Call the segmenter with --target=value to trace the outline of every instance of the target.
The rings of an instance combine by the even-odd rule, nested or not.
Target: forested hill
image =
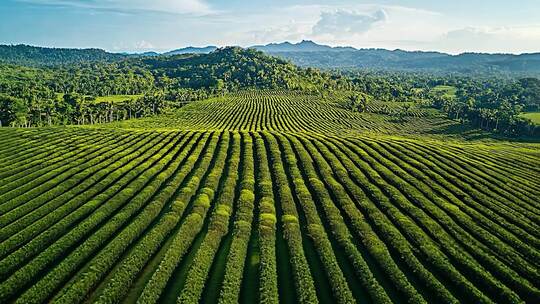
[[[151,71],[160,77],[158,80],[165,83],[170,82],[176,83],[178,87],[199,88],[211,88],[232,90],[249,87],[265,88],[307,89],[347,87],[347,83],[342,78],[323,73],[313,69],[302,69],[282,59],[266,55],[262,52],[251,49],[244,49],[237,47],[229,47],[220,49],[208,54],[190,54],[141,58],[132,62],[140,64],[143,68]]]
[[[23,85],[37,91],[37,87],[44,86],[55,93],[67,93],[74,92],[95,96],[118,94],[142,94],[152,89],[168,90],[184,89],[209,89],[213,91],[247,88],[268,88],[309,89],[340,86],[343,79],[312,69],[300,68],[284,60],[266,55],[260,51],[231,47],[219,49],[209,54],[189,54],[169,56],[137,57],[122,57],[116,60],[113,54],[93,57],[89,55],[94,50],[66,50],[52,49],[39,53],[51,55],[36,55],[35,63],[41,60],[46,61],[45,56],[60,58],[64,55],[68,64],[46,66],[40,65],[28,67],[20,62],[31,62],[30,59],[21,60],[27,52],[7,58],[20,58],[16,64],[0,55],[0,93],[8,94],[7,89],[13,90]]]
[[[341,76],[335,76],[312,69],[300,68],[282,59],[269,56],[259,51],[232,47],[217,50],[209,54],[190,54],[170,56],[144,57],[128,57],[117,60],[104,56],[102,60],[88,62],[84,60],[77,61],[76,58],[90,58],[83,56],[75,56],[70,52],[61,52],[74,63],[55,65],[0,63],[0,126],[38,126],[43,125],[85,123],[84,113],[110,113],[100,121],[112,120],[111,112],[114,107],[118,113],[129,113],[129,118],[156,114],[165,108],[182,106],[185,102],[203,99],[213,95],[222,95],[228,92],[247,89],[280,89],[308,91],[312,92],[327,89],[350,89],[352,82]],[[102,101],[111,95],[115,96],[116,103]],[[51,57],[60,58],[59,53]]]
[[[301,52],[297,51],[271,52],[269,54],[287,59],[300,66],[306,66],[327,69],[354,70],[392,71],[407,72],[423,72],[437,74],[448,74],[452,73],[474,75],[540,76],[540,54],[525,54],[521,55],[501,54],[486,54],[468,53],[457,55],[451,55],[438,53],[410,52],[399,50],[392,51],[377,49],[364,49],[362,50],[322,51],[311,51]]]
[[[49,66],[65,64],[96,62],[112,62],[122,60],[128,56],[121,54],[110,53],[100,49],[78,49],[56,48],[51,48],[37,47],[25,45],[0,45],[0,62],[14,64],[40,66],[44,65]]]

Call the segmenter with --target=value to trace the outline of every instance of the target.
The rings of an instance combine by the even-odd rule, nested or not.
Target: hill
[[[249,47],[265,52],[269,53],[284,52],[315,52],[338,51],[350,51],[355,49],[351,47],[332,47],[325,45],[321,45],[309,40],[304,40],[300,42],[295,44],[289,42],[277,43],[273,43],[265,45],[260,45]]]
[[[172,79],[176,79],[180,87],[201,88],[201,87],[234,90],[242,88],[260,88],[315,89],[325,86],[329,88],[337,86],[336,77],[310,69],[302,69],[284,60],[269,56],[255,50],[235,47],[226,47],[207,54],[189,54],[169,56],[144,58],[133,62],[141,63],[144,68],[152,71],[156,75],[165,75]]]
[[[322,86],[333,87],[339,78],[313,70],[299,68],[287,61],[266,55],[256,50],[233,47],[220,48],[210,53],[173,55],[169,56],[155,56],[149,55],[127,56],[107,53],[99,50],[88,50],[50,49],[21,46],[6,48],[3,56],[0,51],[0,74],[5,73],[5,77],[0,79],[0,87],[13,87],[7,81],[23,80],[29,83],[48,85],[49,89],[64,88],[60,93],[74,92],[92,95],[107,90],[112,94],[132,94],[143,93],[139,90],[148,88],[147,77],[151,74],[157,87],[172,86],[179,88],[207,89],[215,88],[232,90],[242,88],[308,88]],[[164,75],[169,79],[162,81],[158,79]],[[131,92],[118,92],[124,90],[135,90]],[[43,67],[44,62],[52,66]],[[26,68],[27,64],[36,66]],[[126,88],[126,82],[132,87]],[[104,86],[108,87],[105,89],[98,88]],[[145,83],[138,84],[139,80]],[[87,88],[82,90],[77,88]]]
[[[302,67],[311,67],[324,69],[386,71],[411,72],[418,72],[436,74],[453,74],[487,76],[506,76],[517,77],[531,76],[536,77],[540,76],[540,53],[524,54],[518,55],[504,54],[465,53],[457,55],[453,55],[437,52],[410,51],[377,49],[357,49],[350,47],[332,47],[305,40],[295,44],[287,42],[253,46],[249,48],[259,50],[271,55],[282,58]],[[64,49],[46,48],[21,45],[12,46],[0,45],[0,62],[23,65],[46,66],[96,62],[116,62],[132,58],[156,57],[192,54],[209,54],[219,48],[214,46],[200,47],[190,47],[174,50],[161,54],[154,52],[148,52],[140,54],[123,54],[109,53],[99,49]]]
[[[459,138],[467,136],[466,131],[471,131],[470,136],[474,135],[474,131],[462,126],[457,122],[447,119],[445,115],[435,110],[416,107],[409,108],[403,118],[396,115],[377,114],[381,108],[389,108],[397,112],[404,111],[400,103],[371,102],[366,113],[353,112],[343,107],[341,101],[336,98],[323,99],[319,96],[283,90],[248,90],[196,102],[185,106],[179,109],[163,115],[128,121],[122,121],[106,125],[96,125],[100,128],[107,127],[130,129],[191,130],[272,131],[301,132],[314,132],[323,134],[344,135],[353,136],[376,132],[380,134],[400,134],[410,136],[416,135],[437,134],[447,137],[453,135]]]
[[[539,216],[540,158],[538,144],[485,141],[464,141],[454,138],[406,134],[420,129],[425,113],[415,111],[405,123],[373,118],[371,114],[348,112],[337,104],[296,92],[253,90],[193,103],[173,113],[128,122],[90,126],[23,129],[5,128],[0,130],[0,302],[125,303],[266,303],[536,303],[539,298],[540,224]],[[442,119],[425,129],[434,129],[448,120]]]
[[[299,67],[283,59],[266,55],[260,51],[235,47],[219,48],[208,54],[186,54],[166,56],[129,56],[114,62],[93,61],[47,66],[40,65],[30,66],[0,63],[0,124],[21,127],[63,124],[79,124],[118,120],[152,115],[183,106],[188,102],[248,89],[279,89],[300,91],[323,97],[339,93],[344,99],[359,94],[370,100],[385,102],[403,102],[437,108],[456,120],[488,131],[511,136],[536,136],[540,130],[518,114],[524,111],[533,112],[538,110],[539,80],[534,78],[515,79],[485,78],[475,78],[460,76],[442,76],[390,73],[349,72],[344,74],[322,72],[316,69]],[[394,115],[399,112],[383,106],[376,112]],[[358,110],[358,101],[353,101],[351,110]],[[453,94],[448,94],[436,88],[447,88]],[[102,101],[115,100],[115,94],[120,102],[108,103]],[[314,43],[304,42],[309,47],[313,47]],[[138,97],[125,99],[126,95]]]
[[[78,49],[56,48],[51,48],[37,47],[25,45],[0,45],[0,63],[4,63],[24,65],[45,65],[49,66],[96,62],[114,62],[124,59],[126,55],[110,53],[100,49]]]

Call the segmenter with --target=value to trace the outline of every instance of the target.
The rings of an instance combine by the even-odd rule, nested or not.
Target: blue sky
[[[307,0],[48,0],[0,0],[0,44],[27,44],[56,47],[97,47],[112,51],[162,51],[192,45],[237,45],[246,46],[263,43],[288,41],[295,42],[305,39],[332,45],[350,45],[355,47],[418,50],[434,50],[456,53],[469,51],[518,53],[527,52],[540,52],[540,1],[536,0],[455,0],[451,1],[403,0],[366,1],[360,0],[327,1]]]

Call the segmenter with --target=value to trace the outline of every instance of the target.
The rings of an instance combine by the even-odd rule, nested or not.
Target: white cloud
[[[135,49],[140,50],[144,50],[155,49],[154,45],[148,41],[142,40],[135,44]]]
[[[100,16],[102,12],[113,12],[116,17],[119,13],[131,15],[122,20],[117,19],[96,28],[115,28],[109,31],[100,30],[95,41],[102,41],[102,36],[109,36],[111,47],[124,50],[167,49],[190,45],[236,45],[247,46],[285,41],[296,42],[306,39],[329,45],[353,46],[359,48],[378,48],[416,50],[437,50],[452,53],[458,53],[467,51],[520,53],[540,51],[540,24],[518,26],[511,23],[505,26],[504,20],[491,20],[489,26],[483,26],[481,19],[468,20],[463,17],[416,8],[393,5],[363,4],[343,5],[307,5],[277,6],[251,9],[241,12],[230,10],[216,11],[210,4],[217,0],[13,0],[40,5],[80,8]],[[159,12],[158,16],[142,13]],[[132,18],[134,13],[139,14]],[[176,14],[185,14],[180,17]]]
[[[331,45],[352,46],[361,48],[372,47],[395,48],[415,48],[410,46],[414,42],[428,43],[438,38],[443,33],[449,30],[449,26],[444,26],[440,13],[419,9],[397,6],[360,4],[362,5],[301,5],[285,7],[266,12],[261,12],[241,18],[235,18],[233,22],[240,22],[238,27],[250,29],[247,32],[229,31],[225,37],[227,42],[246,45],[275,42],[280,42],[286,40],[293,42],[305,39],[313,40],[317,42]]]
[[[240,17],[234,11],[224,12],[210,19],[217,23],[209,28],[214,28],[219,37],[210,42],[221,45],[239,45],[246,46],[286,41],[295,42],[306,39],[329,45],[353,46],[359,48],[377,48],[415,50],[434,50],[455,53],[470,51],[485,52],[509,52],[516,53],[540,51],[540,25],[496,27],[484,27],[480,26],[466,27],[466,22],[457,16],[416,8],[391,5],[360,4],[358,5],[299,5],[276,8],[266,11],[253,11]],[[210,43],[203,40],[201,44]]]
[[[94,9],[125,11],[148,11],[163,12],[181,14],[206,14],[211,12],[210,6],[203,0],[118,0],[93,0],[89,1],[79,0],[19,0],[17,1],[43,5],[66,6]]]
[[[467,27],[448,31],[441,36],[435,46],[452,53],[457,53],[465,51],[485,52],[496,53],[505,53],[538,52],[540,49],[540,25],[531,25],[529,26],[486,27]]]
[[[313,27],[313,35],[323,35],[327,34],[335,36],[343,36],[353,34],[359,34],[364,33],[372,29],[376,25],[385,22],[388,18],[386,11],[382,8],[370,13],[360,12],[340,9],[332,12],[322,12],[320,19]]]

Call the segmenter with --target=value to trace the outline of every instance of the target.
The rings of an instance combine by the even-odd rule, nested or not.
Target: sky
[[[351,46],[359,48],[377,48],[433,51],[440,51],[454,54],[466,52],[513,53],[540,52],[540,0],[373,0],[339,0],[333,1],[311,0],[85,0],[0,0],[0,44],[26,44],[51,47],[100,48],[115,52],[165,51],[188,46],[227,45],[249,46],[274,42],[312,40],[318,43],[336,46]]]

